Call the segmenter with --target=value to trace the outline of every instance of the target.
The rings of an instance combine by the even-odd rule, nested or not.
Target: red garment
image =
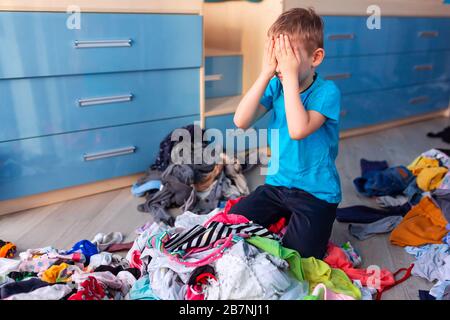
[[[283,217],[275,223],[269,226],[268,230],[273,233],[278,234],[281,232],[286,225],[286,219]]]
[[[220,222],[226,224],[235,224],[248,223],[249,221],[247,218],[241,215],[235,214],[230,214],[229,212],[232,206],[233,206],[243,198],[241,196],[240,198],[228,200],[224,208],[224,210],[215,215],[208,220],[202,225],[206,227],[213,222]]]
[[[103,288],[101,284],[99,283],[95,277],[89,276],[88,279],[81,283],[81,287],[78,291],[78,292],[72,295],[67,299],[69,300],[101,300],[105,297],[105,293]]]
[[[216,277],[213,274],[209,273],[205,273],[198,275],[195,281],[196,282],[194,285],[190,285],[187,287],[186,296],[186,300],[204,300],[204,286],[208,284],[208,280],[211,279],[217,281]]]
[[[327,255],[323,260],[333,268],[338,268],[342,270],[348,275],[350,279],[355,280],[360,280],[363,286],[367,286],[374,287],[378,290],[383,290],[383,288],[391,286],[396,282],[393,275],[389,270],[385,269],[381,269],[379,277],[375,278],[375,270],[371,271],[364,269],[358,269],[354,268],[351,262],[346,255],[342,249],[335,245],[329,242],[327,250]]]
[[[141,252],[138,250],[134,250],[131,255],[131,260],[129,264],[131,268],[136,268],[142,271],[141,269],[143,264],[141,258],[140,260]]]

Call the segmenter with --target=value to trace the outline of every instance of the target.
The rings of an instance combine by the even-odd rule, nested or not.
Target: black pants
[[[282,240],[283,246],[293,249],[299,252],[302,257],[306,258],[312,256],[319,259],[324,257],[336,215],[337,204],[332,204],[317,198],[310,194],[302,190],[294,188],[278,187],[265,184],[258,187],[255,191],[240,201],[231,208],[230,213],[239,214],[244,216],[250,220],[263,226],[267,227],[284,217],[288,222],[287,230]]]

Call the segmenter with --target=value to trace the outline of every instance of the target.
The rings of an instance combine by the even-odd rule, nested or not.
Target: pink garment
[[[241,196],[240,198],[228,200],[224,208],[224,210],[215,215],[206,221],[203,225],[204,227],[208,227],[211,223],[216,221],[219,222],[226,224],[235,224],[248,223],[249,221],[247,218],[241,215],[235,214],[229,214],[229,212],[232,206],[233,206],[237,203],[243,198]]]
[[[314,289],[312,293],[313,296],[317,296],[319,297],[321,296],[321,292],[323,289],[323,300],[354,300],[356,299],[352,297],[344,294],[338,293],[336,293],[326,287],[324,283],[319,283]]]
[[[130,267],[132,268],[136,268],[142,271],[142,267],[143,263],[141,259],[140,260],[141,252],[138,250],[134,250],[131,255],[131,260],[129,263]]]
[[[348,275],[350,279],[355,280],[360,280],[363,286],[366,286],[381,290],[385,287],[393,285],[395,281],[393,274],[389,270],[385,269],[381,269],[379,275],[376,275],[376,270],[357,269],[353,267],[352,263],[342,249],[330,242],[327,249],[327,256],[323,260],[333,268],[338,268],[344,271]]]

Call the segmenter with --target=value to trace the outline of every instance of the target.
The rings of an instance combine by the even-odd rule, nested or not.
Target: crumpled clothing
[[[434,190],[431,194],[432,199],[437,205],[441,210],[444,215],[444,216],[449,223],[450,221],[450,188],[448,189],[438,189]]]
[[[441,165],[446,167],[450,169],[450,158],[447,154],[440,150],[434,148],[422,153],[421,156],[438,160],[440,164]]]
[[[416,176],[417,176],[421,173],[423,169],[439,167],[439,161],[436,159],[430,158],[423,156],[419,156],[415,159],[414,159],[412,163],[407,166],[408,169]]]
[[[405,247],[406,252],[415,256],[416,260],[413,268],[411,274],[417,276],[421,277],[430,281],[436,281],[434,280],[443,281],[450,280],[450,247],[446,244],[432,244],[419,247],[413,247],[409,246]]]
[[[16,248],[17,249],[15,244],[11,242],[6,242],[2,240],[0,240],[0,258],[13,258],[16,252]]]
[[[161,300],[154,293],[151,287],[149,278],[148,276],[144,276],[137,280],[131,289],[129,293],[129,299],[132,300]]]
[[[389,168],[382,171],[370,171],[361,177],[354,179],[353,183],[357,191],[361,194],[368,197],[375,196],[382,196],[389,195],[394,196],[400,194],[414,178],[411,172],[403,166]]]
[[[195,226],[198,225],[204,225],[206,221],[207,221],[211,218],[217,215],[221,210],[220,208],[217,208],[205,215],[199,215],[189,211],[186,211],[182,214],[176,217],[176,219],[174,225],[175,229],[185,230],[186,229],[190,229]]]
[[[5,258],[0,258],[0,276],[5,276],[11,272],[12,271],[19,271],[18,269],[21,262],[22,261]]]
[[[173,270],[164,268],[159,268],[150,274],[150,281],[152,290],[160,299],[165,300],[184,300],[185,296],[186,296],[187,286],[178,276]]]
[[[417,205],[413,207],[396,228],[391,232],[390,239],[391,243],[400,246],[417,246],[434,243],[442,243],[442,239],[447,233],[446,227],[447,223],[441,211],[429,197],[424,197]]]
[[[78,291],[74,294],[69,297],[68,300],[107,300],[106,294],[104,289],[102,285],[98,282],[96,278],[92,276],[88,276],[87,279],[80,283]]]
[[[331,268],[328,264],[323,261],[312,257],[302,259],[297,251],[283,247],[278,241],[260,237],[253,237],[246,240],[246,241],[260,249],[265,251],[275,256],[285,260],[289,263],[289,269],[294,276],[299,281],[308,281],[310,285],[310,292],[319,283],[324,283],[327,287],[335,292],[345,294],[353,297],[356,299],[361,299],[361,291],[352,283],[348,277],[342,270]]]
[[[30,279],[22,281],[8,283],[0,287],[0,299],[4,299],[12,295],[17,294],[30,292],[39,288],[44,287],[49,285],[49,283],[43,281],[38,278],[30,278]]]
[[[329,242],[327,250],[327,256],[323,259],[327,263],[332,267],[341,269],[348,275],[350,279],[355,280],[361,280],[362,285],[371,287],[375,284],[380,285],[375,289],[381,290],[386,287],[392,286],[395,282],[393,274],[389,271],[385,269],[381,269],[379,277],[375,278],[375,270],[371,271],[364,269],[358,269],[354,268],[351,262],[346,255],[342,249]]]
[[[320,283],[316,285],[316,286],[311,294],[311,295],[316,297],[316,298],[312,300],[356,300],[353,297],[342,294],[336,293],[326,287],[324,283]]]
[[[106,271],[104,272],[82,273],[75,273],[72,277],[72,281],[77,284],[80,284],[87,280],[91,277],[95,278],[98,282],[103,284],[106,287],[123,292],[126,291],[127,285],[128,284],[124,283],[110,272]]]
[[[438,300],[450,300],[450,280],[445,280],[447,281],[438,281],[430,290],[429,294],[434,297]]]
[[[85,256],[87,264],[88,263],[90,262],[90,257],[94,255],[99,253],[97,246],[88,240],[82,240],[74,244],[74,245],[71,249],[63,253],[65,254],[69,254],[73,253],[80,252]]]
[[[424,168],[418,175],[416,181],[417,185],[421,190],[426,191],[430,191],[434,190],[439,187],[444,177],[448,171],[448,169],[444,167],[436,167],[432,168]]]
[[[299,283],[287,273],[289,266],[287,262],[281,259],[263,252],[243,241],[239,241],[220,259],[214,263],[214,268],[216,272],[217,284],[213,283],[206,288],[205,298],[213,300],[266,299],[280,299],[288,290],[292,290]]]
[[[72,280],[71,278],[74,273],[77,272],[81,272],[80,268],[77,267],[73,265],[69,265],[65,263],[60,263],[62,264],[50,266],[50,268],[43,272],[39,274],[39,277],[44,281],[50,283],[68,282]]]
[[[27,293],[23,293],[12,295],[4,300],[59,300],[63,298],[69,294],[72,290],[68,285],[62,284],[54,284],[56,285],[42,287]]]

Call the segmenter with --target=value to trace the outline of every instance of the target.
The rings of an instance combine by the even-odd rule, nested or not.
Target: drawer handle
[[[205,81],[218,81],[223,79],[223,75],[221,74],[214,74],[212,75],[205,75]]]
[[[113,157],[123,155],[134,153],[136,151],[136,147],[134,146],[130,146],[132,147],[128,147],[117,149],[109,150],[101,152],[95,153],[85,154],[83,155],[84,161],[91,161],[100,159]]]
[[[328,75],[324,77],[327,80],[332,80],[347,79],[351,77],[351,73],[342,73],[340,74],[336,74]]]
[[[422,31],[418,33],[418,36],[422,38],[434,38],[439,36],[439,32],[437,31]]]
[[[79,40],[75,40],[74,43],[74,47],[78,49],[83,48],[94,48],[115,47],[131,47],[132,45],[132,41],[131,39],[127,39],[125,40],[97,40],[91,41]]]
[[[431,64],[427,65],[416,65],[414,66],[414,70],[419,71],[429,71],[433,69],[433,65]]]
[[[413,104],[412,105],[416,104],[420,104],[428,102],[429,98],[428,96],[418,96],[420,97],[416,97],[409,100],[409,104]]]
[[[124,102],[128,102],[132,100],[133,96],[132,94],[126,94],[128,95],[123,95],[104,97],[95,98],[79,99],[78,102],[79,106],[82,107],[95,105],[113,103]]]
[[[349,33],[351,34],[337,34],[329,35],[328,38],[330,40],[351,40],[355,38],[355,34],[353,33]]]

